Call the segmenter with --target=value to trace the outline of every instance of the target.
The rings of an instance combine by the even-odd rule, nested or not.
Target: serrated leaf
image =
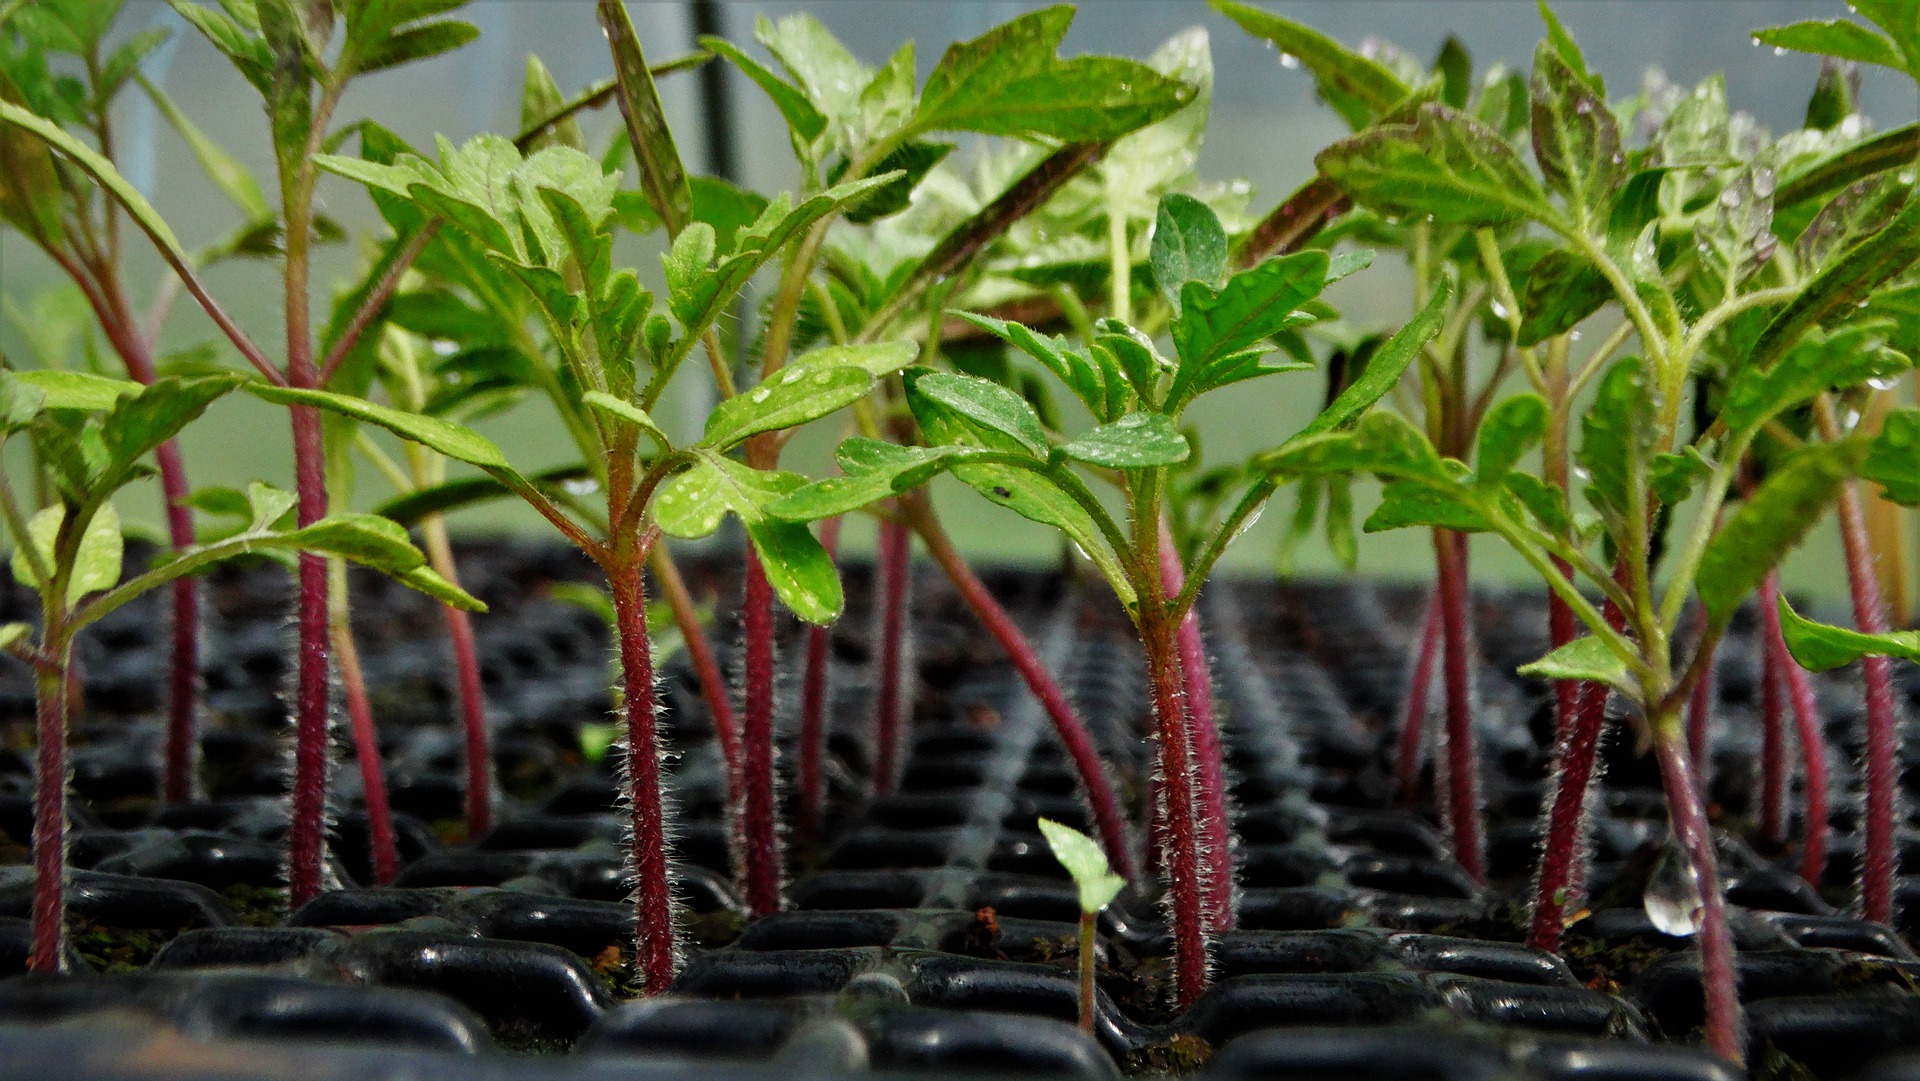
[[[1427,341],[1437,333],[1444,320],[1451,287],[1444,278],[1436,283],[1426,306],[1412,319],[1368,357],[1365,369],[1323,410],[1282,446],[1340,429],[1363,414],[1395,387]]]
[[[723,38],[703,35],[699,40],[701,47],[717,54],[732,62],[769,96],[793,132],[802,143],[811,143],[826,129],[827,120],[800,89],[789,83]]]
[[[245,512],[252,530],[265,530],[276,526],[297,507],[298,495],[257,481],[249,483],[245,496]]]
[[[1066,458],[1116,469],[1127,470],[1172,465],[1186,460],[1190,454],[1188,442],[1171,417],[1160,413],[1133,412],[1095,428],[1059,448],[1058,452]]]
[[[1778,414],[1794,408],[1827,390],[1848,388],[1870,380],[1891,380],[1912,368],[1911,359],[1882,345],[1877,326],[1842,327],[1815,340],[1801,342],[1769,369],[1762,371],[1749,364],[1738,369],[1729,383],[1720,408],[1719,419],[1732,433],[1751,433]]]
[[[1272,259],[1234,275],[1218,290],[1200,281],[1189,281],[1183,286],[1180,312],[1170,330],[1179,360],[1174,387],[1169,391],[1169,402],[1180,403],[1185,386],[1203,378],[1209,365],[1259,345],[1265,338],[1287,328],[1295,312],[1324,288],[1329,263],[1325,252],[1312,250]]]
[[[1261,472],[1283,475],[1374,473],[1450,486],[1456,482],[1424,434],[1396,414],[1378,411],[1366,413],[1352,429],[1327,431],[1304,438],[1296,438],[1271,451],[1256,455],[1250,465]]]
[[[1315,158],[1321,172],[1340,186],[1358,204],[1392,216],[1431,217],[1435,222],[1472,226],[1494,226],[1545,215],[1544,195],[1522,161],[1499,133],[1472,118],[1439,104],[1427,103],[1414,109],[1410,122],[1380,125],[1331,145]]]
[[[1095,914],[1109,905],[1127,885],[1124,879],[1112,873],[1108,858],[1096,842],[1085,834],[1041,816],[1037,824],[1056,860],[1066,869],[1076,885],[1080,907],[1083,914]]]
[[[790,369],[816,370],[849,367],[861,369],[878,378],[898,372],[914,362],[921,350],[917,344],[907,341],[827,346],[810,351],[789,364]]]
[[[1761,333],[1750,355],[1749,364],[1766,369],[1809,330],[1851,313],[1873,292],[1920,261],[1920,198],[1910,197],[1881,231],[1873,233],[1824,266],[1792,301],[1779,310]]]
[[[1602,640],[1592,635],[1584,635],[1517,669],[1516,674],[1528,678],[1553,681],[1568,680],[1597,682],[1607,684],[1636,701],[1639,697],[1640,689],[1631,678],[1624,660],[1606,646]]]
[[[1844,19],[1805,21],[1756,31],[1754,37],[1756,44],[1763,43],[1777,48],[1830,56],[1852,61],[1880,65],[1902,71],[1908,70],[1894,44],[1868,28]]]
[[[1045,458],[1050,449],[1045,429],[1029,404],[1013,392],[988,380],[953,373],[929,372],[914,381],[911,392],[938,403],[975,424],[1008,437],[1036,457]]]
[[[88,522],[86,530],[77,547],[67,581],[66,604],[70,607],[78,604],[85,595],[111,589],[119,582],[124,544],[119,517],[111,503],[102,503]],[[39,511],[27,523],[28,535],[46,567],[57,577],[60,569],[56,557],[56,546],[60,529],[66,517],[66,507],[56,504]],[[43,584],[34,573],[32,563],[17,543],[10,563],[15,580],[38,591]]]
[[[1771,472],[1756,492],[1731,513],[1710,541],[1700,561],[1695,585],[1711,620],[1723,626],[1743,600],[1824,515],[1824,511],[1846,481],[1857,473],[1869,450],[1866,441],[1851,440],[1834,443],[1819,443],[1802,447]]]
[[[1614,194],[1625,180],[1625,157],[1617,124],[1604,98],[1547,42],[1536,51],[1531,85],[1531,130],[1534,154],[1549,188],[1564,196],[1577,219],[1591,232],[1600,230],[1608,220]]]
[[[1211,0],[1212,6],[1254,36],[1263,38],[1285,55],[1296,57],[1314,76],[1323,99],[1336,108],[1356,132],[1400,103],[1413,91],[1383,64],[1353,51],[1310,28],[1252,6],[1227,0]]]
[[[864,397],[873,388],[874,377],[862,367],[840,365],[796,366],[785,367],[757,386],[719,404],[708,415],[701,446],[721,452],[757,434],[794,427],[828,415]]]
[[[471,24],[457,20],[442,20],[417,25],[394,32],[359,58],[356,67],[357,73],[367,74],[453,51],[476,39],[480,31]]]
[[[637,35],[622,0],[598,0],[598,17],[612,53],[619,90],[617,97],[639,167],[642,190],[671,233],[677,235],[691,217],[691,190]]]
[[[1363,524],[1363,531],[1370,534],[1411,527],[1443,528],[1460,532],[1481,532],[1490,528],[1484,516],[1476,509],[1448,493],[1435,490],[1423,482],[1395,480],[1383,486],[1380,502]]]
[[[232,390],[242,381],[237,374],[190,379],[166,378],[157,380],[137,393],[120,397],[102,420],[103,441],[114,464],[122,470],[128,470],[140,459],[170,439],[203,413],[212,403]]]
[[[1861,477],[1881,485],[1884,498],[1905,505],[1920,505],[1920,411],[1906,409],[1889,412],[1882,420],[1880,432],[1873,439],[1871,449],[1861,468]]]
[[[1210,288],[1217,288],[1226,275],[1228,248],[1226,233],[1214,211],[1199,199],[1173,192],[1161,197],[1151,246],[1150,263],[1156,285],[1178,311],[1183,286],[1188,282],[1198,282]]]
[[[1502,400],[1488,411],[1481,424],[1477,439],[1476,465],[1476,483],[1485,488],[1501,485],[1520,459],[1543,440],[1548,425],[1550,410],[1545,399],[1534,393],[1521,393]]]
[[[1100,364],[1097,349],[1093,356],[1075,351],[1063,337],[1042,335],[1021,324],[955,310],[954,315],[1019,349],[1038,362],[1069,388],[1098,420],[1114,417],[1125,402],[1125,381],[1115,364]]]
[[[849,513],[914,488],[959,463],[988,452],[975,448],[955,446],[913,447],[857,437],[843,442],[837,453],[846,475],[817,480],[769,502],[763,510],[774,517],[795,521],[813,521]]]
[[[914,191],[930,172],[956,148],[950,143],[911,140],[888,154],[869,171],[874,174],[897,173],[896,177],[846,213],[846,220],[856,224],[867,224],[899,213],[910,205]],[[845,160],[829,173],[829,182],[836,182],[845,174]]]
[[[257,36],[258,27],[257,20],[252,27],[253,33],[228,15],[189,0],[168,0],[173,10],[202,33],[219,51],[226,55],[240,73],[264,96],[272,89],[271,71],[273,60],[266,42]]]
[[[529,131],[561,112],[568,103],[546,66],[536,54],[529,53],[524,73],[520,115],[520,131]],[[584,135],[576,118],[570,116],[541,130],[538,135],[524,144],[529,152],[551,145],[565,146],[584,152],[588,149]]]
[[[583,404],[600,413],[639,428],[664,451],[672,451],[671,441],[646,412],[636,405],[600,391],[586,391],[581,398]]]
[[[1797,663],[1812,672],[1823,672],[1842,667],[1867,656],[1885,656],[1910,661],[1920,661],[1920,631],[1905,630],[1871,634],[1806,619],[1794,610],[1783,594],[1777,597],[1782,636],[1789,651]]]

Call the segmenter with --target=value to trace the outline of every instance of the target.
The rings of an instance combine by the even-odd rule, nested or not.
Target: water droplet
[[[576,478],[563,481],[563,487],[569,494],[579,497],[588,496],[598,491],[598,482],[591,478]]]
[[[1721,205],[1730,208],[1738,207],[1742,201],[1742,196],[1737,188],[1729,188],[1722,191],[1719,198]]]
[[[1773,55],[1777,57],[1785,56],[1788,50],[1784,47],[1779,46],[1775,46],[1773,50]]]
[[[1587,115],[1592,112],[1593,106],[1591,99],[1581,98],[1575,105],[1575,112],[1579,115]]]
[[[770,396],[770,390],[765,387],[760,387],[751,392],[749,396],[750,400],[756,404],[765,402]]]
[[[1703,903],[1697,877],[1690,862],[1676,842],[1670,840],[1649,878],[1643,901],[1645,912],[1656,928],[1668,935],[1687,937],[1696,934],[1702,926]]]
[[[1751,45],[1755,48],[1759,48],[1763,44],[1760,38],[1756,35],[1750,38]]]
[[[804,373],[800,369],[788,368],[782,372],[779,380],[782,384],[789,383],[803,377]]]
[[[1770,198],[1776,190],[1776,173],[1771,169],[1762,167],[1753,169],[1750,185],[1756,198]]]
[[[1490,306],[1493,313],[1497,318],[1504,319],[1508,318],[1509,314],[1508,310],[1503,304],[1496,300],[1491,302]]]
[[[1878,391],[1889,391],[1898,385],[1898,379],[1894,377],[1874,377],[1867,380],[1868,386]]]
[[[1290,53],[1282,52],[1279,59],[1282,66],[1289,69],[1297,69],[1300,65],[1300,61],[1298,57]]]
[[[822,384],[829,383],[832,379],[832,371],[825,369],[821,369],[813,374],[812,378],[814,382]]]
[[[1581,332],[1577,330],[1573,330],[1568,333],[1568,337],[1570,341],[1579,341],[1581,338]]]
[[[449,356],[458,352],[458,344],[454,341],[443,339],[435,339],[432,343],[432,349],[438,356]]]

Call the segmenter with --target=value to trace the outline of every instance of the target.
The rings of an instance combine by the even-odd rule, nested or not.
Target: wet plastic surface
[[[1241,925],[1215,942],[1215,985],[1184,1013],[1166,1007],[1166,936],[1152,897],[1129,891],[1101,919],[1096,1033],[1076,1030],[1074,890],[1045,848],[1035,817],[1090,826],[1072,771],[1039,707],[928,567],[916,581],[914,724],[900,795],[864,798],[870,648],[865,567],[847,569],[851,611],[834,632],[827,837],[793,847],[788,912],[745,926],[729,873],[720,762],[690,668],[678,658],[663,673],[688,962],[667,999],[628,1002],[625,946],[631,925],[611,767],[582,761],[578,730],[607,711],[605,633],[588,613],[543,599],[546,581],[587,579],[587,567],[555,549],[491,545],[469,551],[462,574],[495,609],[478,623],[502,794],[495,829],[460,844],[460,751],[436,613],[409,592],[357,578],[358,631],[380,727],[405,866],[391,886],[372,887],[354,765],[337,767],[332,890],[291,915],[276,911],[285,820],[281,706],[286,581],[265,569],[211,579],[203,800],[169,808],[155,804],[164,644],[159,608],[135,606],[102,623],[81,650],[87,705],[76,726],[72,907],[76,976],[0,980],[0,1077],[416,1077],[457,1068],[461,1077],[1021,1076],[1089,1078],[1196,1071],[1207,1078],[1719,1081],[1740,1075],[1696,1047],[1701,995],[1690,943],[1656,931],[1639,900],[1666,826],[1652,769],[1619,734],[1608,744],[1587,916],[1570,928],[1566,961],[1518,944],[1551,721],[1544,692],[1507,674],[1545,650],[1545,604],[1525,593],[1480,596],[1479,716],[1494,885],[1480,888],[1455,866],[1429,809],[1390,807],[1386,769],[1421,594],[1374,584],[1221,583],[1203,597],[1237,820]],[[1760,854],[1743,841],[1758,770],[1752,642],[1736,633],[1722,649],[1712,782],[1758,1076],[1920,1078],[1920,967],[1906,934],[1846,917],[1858,693],[1845,671],[1818,682],[1834,756],[1836,857],[1819,890],[1795,878],[1789,853]],[[1133,803],[1147,781],[1146,702],[1137,646],[1120,612],[1033,574],[988,575],[1074,698]],[[7,672],[0,693],[0,970],[13,977],[27,956],[30,691],[21,672]],[[731,604],[732,581],[707,567],[694,586]],[[732,621],[720,617],[714,640],[729,655]],[[781,663],[800,663],[791,627]]]

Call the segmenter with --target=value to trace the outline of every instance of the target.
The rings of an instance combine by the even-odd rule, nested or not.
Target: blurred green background
[[[1261,213],[1310,175],[1313,152],[1345,133],[1338,119],[1314,99],[1308,75],[1195,0],[1094,0],[1083,4],[1064,51],[1144,56],[1167,37],[1196,24],[1210,31],[1217,74],[1212,123],[1198,166],[1203,179],[1246,179]],[[1684,86],[1724,70],[1731,102],[1775,133],[1798,126],[1818,66],[1812,58],[1757,48],[1752,29],[1796,19],[1845,14],[1842,4],[1776,0],[1565,0],[1558,13],[1617,94],[1630,92],[1651,69]],[[482,30],[479,40],[457,53],[356,82],[340,112],[341,122],[370,116],[416,144],[516,128],[525,55],[538,53],[568,94],[612,73],[590,0],[478,0],[463,13]],[[1541,30],[1532,0],[1318,0],[1269,6],[1350,44],[1380,37],[1427,61],[1450,33],[1470,49],[1477,72],[1496,62],[1525,69]],[[898,0],[817,0],[813,2],[714,4],[722,35],[750,44],[754,19],[807,11],[819,18],[867,63],[879,64],[906,38],[917,40],[922,76],[947,42],[970,37],[1040,4]],[[257,98],[225,61],[160,0],[128,0],[118,33],[168,27],[176,33],[145,68],[204,129],[264,178],[269,165],[266,122]],[[123,170],[158,206],[191,248],[236,225],[232,209],[143,96],[127,94],[117,121]],[[189,468],[196,486],[263,480],[292,485],[285,418],[264,405],[238,395],[216,406],[185,438]],[[1196,408],[1210,460],[1222,461],[1277,442],[1305,420],[1320,402],[1320,379],[1305,375],[1262,380]],[[950,487],[939,492],[945,517],[963,549],[977,558],[1040,561],[1057,558],[1057,542],[1048,531]],[[742,182],[762,190],[790,189],[796,177],[778,115],[753,86],[729,69],[732,135]],[[216,295],[272,355],[281,336],[277,276],[261,263],[218,266],[207,276]],[[1406,275],[1390,258],[1338,286],[1331,297],[1356,324],[1389,326],[1406,318]],[[15,234],[0,232],[0,292],[34,335],[53,325],[32,313],[35,295],[62,280],[43,256]],[[566,442],[543,404],[531,403],[481,426],[528,469],[565,464]],[[695,27],[691,3],[630,2],[645,48],[655,62],[690,51]],[[679,74],[660,84],[683,154],[697,171],[712,158],[697,78]],[[1423,534],[1404,532],[1360,539],[1361,571],[1381,577],[1425,576],[1432,554]],[[1788,586],[1830,595],[1840,591],[1837,535],[1823,526],[1788,566]],[[1883,129],[1915,119],[1913,89],[1889,73],[1869,71],[1864,87],[1864,110]],[[1229,566],[1248,571],[1271,569],[1279,527],[1293,501],[1284,493],[1229,554]],[[361,188],[328,176],[320,188],[320,211],[361,233],[380,224]],[[323,249],[315,273],[318,312],[359,267],[363,250],[351,243]],[[456,528],[471,532],[546,529],[528,512],[504,504],[458,515]],[[180,350],[215,336],[211,324],[184,302],[168,326],[165,347]],[[823,424],[794,443],[787,463],[805,472],[824,470],[834,430]],[[1526,568],[1491,542],[1477,546],[1474,572],[1485,580],[1525,579]],[[705,404],[698,378],[684,378],[661,412],[670,429]],[[645,238],[626,241],[621,255],[657,286],[658,246]],[[135,242],[130,263],[136,295],[151,291],[160,264]],[[19,365],[31,354],[18,320],[0,325],[0,348]],[[129,520],[157,523],[158,505],[150,484],[122,507]],[[1299,555],[1303,573],[1326,573],[1337,565],[1317,537]],[[390,494],[376,475],[363,468],[353,503],[367,507]],[[606,109],[584,118],[590,138],[602,141],[619,117]],[[854,527],[847,540],[856,550],[868,544],[871,531]],[[52,343],[80,361],[80,342]],[[1362,490],[1356,513],[1363,518],[1372,499]]]

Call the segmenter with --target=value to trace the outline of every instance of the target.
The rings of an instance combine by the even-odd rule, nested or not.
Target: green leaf
[[[787,607],[802,620],[817,625],[829,624],[838,617],[844,605],[842,588],[833,559],[805,525],[771,518],[764,518],[746,524],[747,535],[759,556],[769,583]]]
[[[1383,64],[1361,55],[1310,28],[1252,6],[1227,0],[1211,0],[1212,6],[1254,36],[1264,38],[1284,55],[1296,57],[1314,76],[1322,97],[1335,107],[1356,131],[1402,102],[1413,90]]]
[[[1563,249],[1553,249],[1540,258],[1528,269],[1521,299],[1522,318],[1517,345],[1529,347],[1570,330],[1605,305],[1613,296],[1612,287],[1605,276],[1590,260]]]
[[[1571,35],[1567,32],[1555,13],[1545,0],[1540,0],[1538,9],[1546,29],[1546,40],[1560,59],[1583,78],[1589,77],[1589,73],[1583,53]]]
[[[841,365],[803,366],[796,365],[785,367],[754,388],[718,404],[708,416],[701,446],[721,452],[755,435],[801,425],[834,412],[864,397],[874,386],[874,377],[862,367]]]
[[[786,69],[818,112],[839,127],[852,118],[857,110],[860,94],[872,79],[873,72],[862,64],[812,15],[801,14],[784,18],[775,23],[762,16],[756,19],[755,37]]]
[[[1662,505],[1670,507],[1679,505],[1689,497],[1694,487],[1713,473],[1714,467],[1695,446],[1688,446],[1683,451],[1656,454],[1649,464],[1649,485],[1654,495]]]
[[[457,20],[442,20],[413,26],[394,33],[358,59],[355,73],[366,74],[439,55],[459,48],[479,37],[479,30],[471,24]]]
[[[94,513],[79,544],[69,573],[66,603],[68,607],[76,606],[85,595],[110,589],[118,583],[122,567],[123,540],[119,517],[111,503],[102,503]],[[39,511],[27,522],[27,532],[44,563],[57,577],[60,570],[55,551],[59,532],[66,516],[66,507],[57,504]],[[11,564],[15,580],[38,591],[44,585],[33,572],[32,563],[16,542]]]
[[[489,476],[461,477],[398,495],[374,507],[372,513],[409,525],[434,514],[454,511],[496,499],[517,496],[517,492]],[[537,473],[526,478],[529,487],[539,490],[571,481],[590,480],[593,473],[582,463]]]
[[[220,12],[189,0],[168,0],[173,10],[194,26],[221,52],[226,55],[243,76],[263,95],[271,93],[273,57],[265,41],[257,35],[258,27],[257,17],[249,28]]]
[[[848,367],[864,370],[877,379],[898,372],[914,362],[920,351],[918,344],[908,341],[827,346],[810,351],[789,364],[788,368],[812,371]]]
[[[930,172],[954,150],[954,144],[913,140],[902,145],[888,154],[869,171],[873,174],[897,173],[896,177],[846,213],[846,219],[855,224],[867,224],[897,214],[909,206],[914,191]],[[847,162],[843,159],[829,174],[829,182],[837,182],[845,173]]]
[[[1124,879],[1112,873],[1107,856],[1093,839],[1078,831],[1041,816],[1036,822],[1055,858],[1066,869],[1076,885],[1082,914],[1095,914],[1109,905],[1127,885]]]
[[[607,416],[639,428],[664,451],[671,452],[672,448],[670,440],[646,412],[636,405],[601,391],[586,391],[581,398],[583,404]]]
[[[296,494],[257,481],[250,483],[245,494],[245,512],[251,530],[261,531],[276,527],[294,511],[299,500]]]
[[[1445,279],[1439,279],[1425,307],[1368,358],[1363,372],[1349,383],[1330,405],[1287,441],[1284,446],[1342,428],[1365,412],[1394,388],[1429,339],[1438,332],[1444,320],[1450,286]]]
[[[1783,594],[1778,597],[1782,636],[1794,660],[1809,671],[1822,672],[1842,667],[1867,656],[1885,656],[1910,661],[1920,661],[1920,632],[1907,630],[1870,634],[1847,628],[1811,621],[1797,613]]]
[[[690,219],[692,197],[686,174],[637,35],[622,0],[598,0],[598,17],[611,49],[619,88],[618,99],[639,167],[642,190],[671,233],[677,235]]]
[[[1032,357],[1069,388],[1099,420],[1116,416],[1126,403],[1127,385],[1116,364],[1100,364],[1097,346],[1092,356],[1073,350],[1065,338],[1058,336],[1043,336],[1021,324],[961,311],[949,313],[997,337]]]
[[[1806,21],[1755,31],[1754,40],[1777,48],[1837,57],[1841,59],[1884,66],[1901,71],[1909,70],[1892,42],[1867,28],[1844,19]]]
[[[703,35],[699,40],[700,46],[732,62],[769,96],[800,142],[810,144],[826,129],[827,120],[800,89],[789,83],[723,38]]]
[[[212,403],[232,390],[243,380],[236,374],[185,379],[170,377],[159,379],[136,394],[121,396],[102,421],[103,441],[113,463],[124,475],[140,459],[173,437],[204,412]]]
[[[548,69],[536,54],[529,53],[524,74],[520,116],[520,131],[527,132],[563,111],[568,103]],[[565,146],[584,152],[588,149],[584,134],[576,118],[571,116],[550,125],[524,144],[528,152],[554,145]]]
[[[206,174],[251,222],[273,218],[274,213],[258,183],[244,166],[210,138],[181,111],[168,95],[143,75],[135,76],[167,123],[181,136]]]
[[[1882,344],[1878,326],[1847,326],[1794,347],[1772,367],[1761,371],[1750,364],[1740,367],[1730,381],[1721,404],[1719,418],[1733,434],[1754,432],[1776,415],[1796,407],[1830,389],[1844,389],[1871,380],[1893,380],[1913,366],[1910,359]]]
[[[803,486],[805,478],[783,471],[759,470],[717,454],[701,452],[692,467],[669,479],[660,489],[650,508],[663,533],[685,539],[696,539],[713,534],[729,512],[750,524],[764,517],[762,508],[777,498]]]
[[[1821,518],[1843,484],[1857,473],[1870,448],[1864,440],[1811,444],[1794,452],[1783,465],[1774,469],[1760,488],[1734,511],[1710,541],[1702,557],[1695,585],[1710,618],[1722,627],[1741,602]]]
[[[504,474],[518,479],[505,457],[492,442],[469,428],[443,420],[381,406],[346,395],[323,391],[274,386],[257,381],[244,384],[248,392],[273,404],[311,406],[377,425],[448,457],[479,467],[498,476]]]
[[[1383,486],[1381,501],[1364,523],[1363,530],[1370,534],[1411,527],[1448,529],[1461,532],[1483,532],[1490,528],[1486,518],[1474,507],[1462,501],[1449,492],[1435,490],[1423,482],[1395,480]]]
[[[1201,281],[1189,281],[1183,286],[1180,313],[1170,328],[1179,362],[1175,388],[1169,392],[1169,402],[1181,402],[1183,386],[1202,379],[1208,366],[1260,344],[1266,338],[1289,327],[1296,311],[1325,287],[1329,259],[1324,251],[1310,250],[1266,261],[1232,276],[1219,291]]]
[[[1567,494],[1560,489],[1526,473],[1513,472],[1505,476],[1506,491],[1516,498],[1519,502],[1543,529],[1556,536],[1565,536],[1572,523],[1567,507]]]
[[[1025,14],[975,39],[950,46],[927,79],[909,130],[917,132],[944,130],[1077,142],[1113,140],[1175,112],[1192,96],[1193,90],[1133,60],[1094,56],[1061,61],[1054,54],[1073,16],[1073,8],[1061,5]]]
[[[1881,429],[1872,442],[1871,449],[1861,468],[1861,477],[1881,485],[1884,497],[1891,501],[1905,505],[1920,505],[1920,411],[1905,409],[1889,412],[1882,420]]]
[[[0,651],[11,651],[27,643],[34,627],[30,624],[23,622],[11,622],[0,626]]]
[[[1187,460],[1191,448],[1172,418],[1160,413],[1134,412],[1125,414],[1113,422],[1101,425],[1059,448],[1059,453],[1066,458],[1116,469],[1127,470],[1170,465]]]
[[[1585,493],[1598,511],[1615,519],[1628,513],[1634,504],[1634,486],[1642,484],[1647,461],[1652,452],[1654,405],[1640,359],[1631,357],[1614,362],[1601,378],[1592,403],[1582,420],[1583,442],[1574,457],[1590,474]]]
[[[0,367],[0,441],[31,426],[35,418],[45,407],[45,393],[19,378],[17,373]]]
[[[1157,286],[1177,311],[1180,305],[1182,287],[1191,280],[1216,289],[1225,277],[1228,251],[1227,237],[1218,217],[1211,208],[1199,200],[1183,194],[1172,193],[1162,197],[1158,210],[1150,257],[1152,272]]]
[[[1543,42],[1536,53],[1531,88],[1531,129],[1534,154],[1549,187],[1564,197],[1576,218],[1590,232],[1605,228],[1615,193],[1626,180],[1625,158],[1618,126],[1603,96],[1548,43]]]
[[[1321,172],[1347,192],[1356,203],[1392,216],[1431,216],[1435,222],[1472,226],[1497,226],[1521,220],[1550,216],[1542,193],[1523,162],[1499,133],[1478,121],[1440,104],[1426,103],[1414,109],[1410,123],[1389,123],[1358,133],[1321,151],[1316,160]]]
[[[44,397],[43,408],[89,411],[104,411],[114,408],[123,397],[140,393],[142,386],[134,381],[99,376],[77,371],[35,369],[13,373],[13,378],[39,391]]]
[[[1354,428],[1322,432],[1309,437],[1293,439],[1275,449],[1255,456],[1250,465],[1258,471],[1279,475],[1370,473],[1422,481],[1441,486],[1452,486],[1456,483],[1425,435],[1395,413],[1380,411],[1366,413]]]
[[[402,584],[466,611],[485,611],[487,607],[425,566],[426,558],[411,542],[403,526],[377,515],[345,512],[331,515],[307,527],[288,533],[270,534],[255,541],[253,547],[305,551],[349,560],[386,574]],[[195,549],[190,549],[163,565],[170,567],[196,559]],[[210,562],[232,556],[223,554]]]
[[[1479,429],[1476,459],[1476,483],[1487,488],[1499,486],[1523,456],[1533,449],[1544,437],[1548,424],[1550,409],[1545,399],[1534,393],[1521,393],[1500,401],[1485,416]]]
[[[837,453],[846,475],[814,481],[767,503],[763,509],[769,516],[794,521],[813,521],[849,513],[914,488],[959,463],[987,452],[977,448],[957,446],[911,447],[858,437],[843,442]]]
[[[1518,675],[1532,679],[1589,681],[1608,684],[1635,701],[1640,697],[1640,689],[1630,676],[1624,661],[1600,639],[1591,635],[1584,635],[1515,670]]]
[[[1874,290],[1894,279],[1920,260],[1920,198],[1908,197],[1899,211],[1879,232],[1873,233],[1824,266],[1791,302],[1781,309],[1762,332],[1751,353],[1749,364],[1765,369],[1774,359],[1792,347],[1807,330],[1853,312]]]
[[[1017,394],[993,382],[975,377],[945,372],[928,372],[913,382],[912,392],[942,405],[977,425],[999,433],[1011,439],[1036,457],[1045,458],[1050,449],[1044,427],[1030,405]]]

